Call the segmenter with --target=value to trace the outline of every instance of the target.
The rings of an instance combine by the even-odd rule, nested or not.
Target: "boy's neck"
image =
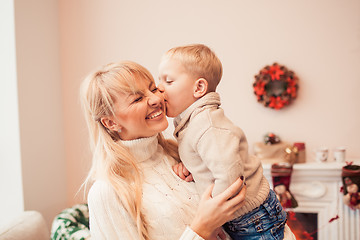
[[[205,96],[212,92],[216,92],[215,91],[211,91],[209,92],[208,92],[202,96],[196,99],[189,105],[188,105],[186,109],[177,116],[175,117],[177,118],[181,118],[179,119],[183,118],[186,113],[191,106],[200,99],[201,99]]]

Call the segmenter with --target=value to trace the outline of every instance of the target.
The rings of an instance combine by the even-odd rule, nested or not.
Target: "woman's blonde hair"
[[[90,135],[90,143],[93,155],[92,164],[89,174],[83,185],[87,189],[90,184],[96,179],[105,177],[116,191],[119,200],[136,224],[140,238],[145,240],[149,239],[148,232],[147,222],[141,210],[142,202],[142,173],[137,164],[135,159],[125,146],[121,144],[119,136],[116,132],[110,130],[103,126],[101,122],[101,117],[111,116],[115,115],[114,105],[118,94],[136,91],[136,81],[140,79],[154,82],[154,79],[148,70],[139,64],[129,61],[117,62],[106,65],[87,76],[81,86],[81,101]],[[164,149],[166,153],[178,160],[177,146],[174,141],[166,140],[160,132],[158,138],[159,143]]]
[[[201,44],[192,44],[183,46],[175,47],[167,51],[163,56],[163,60],[170,59],[174,59],[180,61],[187,71],[195,77],[198,78],[203,78],[207,80],[208,84],[208,92],[212,92],[216,90],[216,88],[220,81],[222,77],[222,66],[221,62],[214,52],[210,48],[205,45]]]

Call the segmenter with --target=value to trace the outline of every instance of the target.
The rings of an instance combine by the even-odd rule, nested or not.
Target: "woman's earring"
[[[122,131],[120,127],[117,131],[119,133],[123,132]]]

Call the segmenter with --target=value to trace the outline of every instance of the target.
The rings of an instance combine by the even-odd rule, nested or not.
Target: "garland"
[[[290,71],[284,66],[274,63],[273,65],[267,66],[260,70],[259,74],[255,76],[255,81],[253,84],[254,93],[257,97],[257,101],[261,103],[265,106],[278,110],[289,104],[297,97],[298,83],[298,79],[294,72]]]

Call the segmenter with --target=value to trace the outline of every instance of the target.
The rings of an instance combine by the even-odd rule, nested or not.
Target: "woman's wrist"
[[[190,240],[188,239],[197,240],[205,240],[202,236],[198,235],[198,233],[193,230],[190,226],[187,226],[185,230],[179,240]]]
[[[202,224],[197,222],[192,221],[194,222],[190,225],[190,227],[192,230],[193,231],[198,235],[204,239],[210,238],[208,237],[211,236],[211,232],[212,233],[208,228],[207,226],[206,228],[206,224]]]

